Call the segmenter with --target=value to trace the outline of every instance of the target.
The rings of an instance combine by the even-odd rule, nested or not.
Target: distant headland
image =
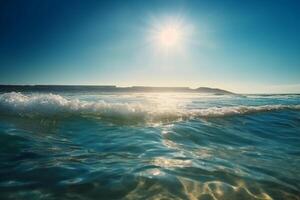
[[[146,92],[154,92],[152,93],[161,92],[167,92],[190,93],[205,93],[221,95],[232,94],[236,94],[226,90],[215,88],[204,87],[200,87],[195,89],[192,89],[188,87],[158,87],[142,86],[120,87],[113,85],[0,85],[0,92],[14,92],[12,91],[19,92],[85,92],[83,91],[90,92]]]

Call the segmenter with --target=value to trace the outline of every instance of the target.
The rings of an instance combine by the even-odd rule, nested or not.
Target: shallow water
[[[0,199],[231,199],[300,199],[300,95],[247,95],[239,96],[163,93],[65,93],[61,92],[56,94],[44,93],[0,93]]]

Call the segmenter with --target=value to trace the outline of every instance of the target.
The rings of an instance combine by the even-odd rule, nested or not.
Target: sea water
[[[28,92],[24,93],[11,92],[0,94],[0,199],[92,199],[229,199],[300,199],[300,95],[220,95],[189,93],[124,93],[79,92],[69,93],[65,92],[47,93]]]

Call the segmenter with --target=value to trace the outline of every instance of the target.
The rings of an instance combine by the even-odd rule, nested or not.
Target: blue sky
[[[278,93],[293,92],[300,92],[300,2],[296,0],[260,1],[186,1],[182,0],[134,1],[89,1],[39,0],[1,1],[0,12],[0,84],[104,84],[124,86],[138,85],[161,86],[188,86],[193,87],[206,86],[223,88],[238,92],[274,92]],[[177,32],[182,33],[180,44],[176,40],[176,45],[165,47],[160,40],[153,39],[167,28],[171,22],[179,24]]]

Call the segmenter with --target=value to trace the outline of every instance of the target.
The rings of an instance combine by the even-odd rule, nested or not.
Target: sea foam
[[[273,105],[247,106],[236,106],[216,107],[212,107],[197,109],[190,109],[183,107],[171,106],[167,106],[163,104],[131,103],[113,103],[101,100],[97,101],[87,101],[76,99],[69,99],[60,95],[54,94],[33,94],[27,95],[20,93],[12,92],[10,93],[5,93],[0,95],[0,113],[6,115],[14,115],[26,117],[40,117],[63,116],[72,116],[76,115],[83,116],[93,116],[99,118],[113,120],[119,120],[147,122],[164,122],[184,119],[188,119],[206,117],[218,117],[234,115],[240,115],[252,113],[273,111],[289,109],[290,110],[300,110],[300,105],[283,105],[279,104]]]

